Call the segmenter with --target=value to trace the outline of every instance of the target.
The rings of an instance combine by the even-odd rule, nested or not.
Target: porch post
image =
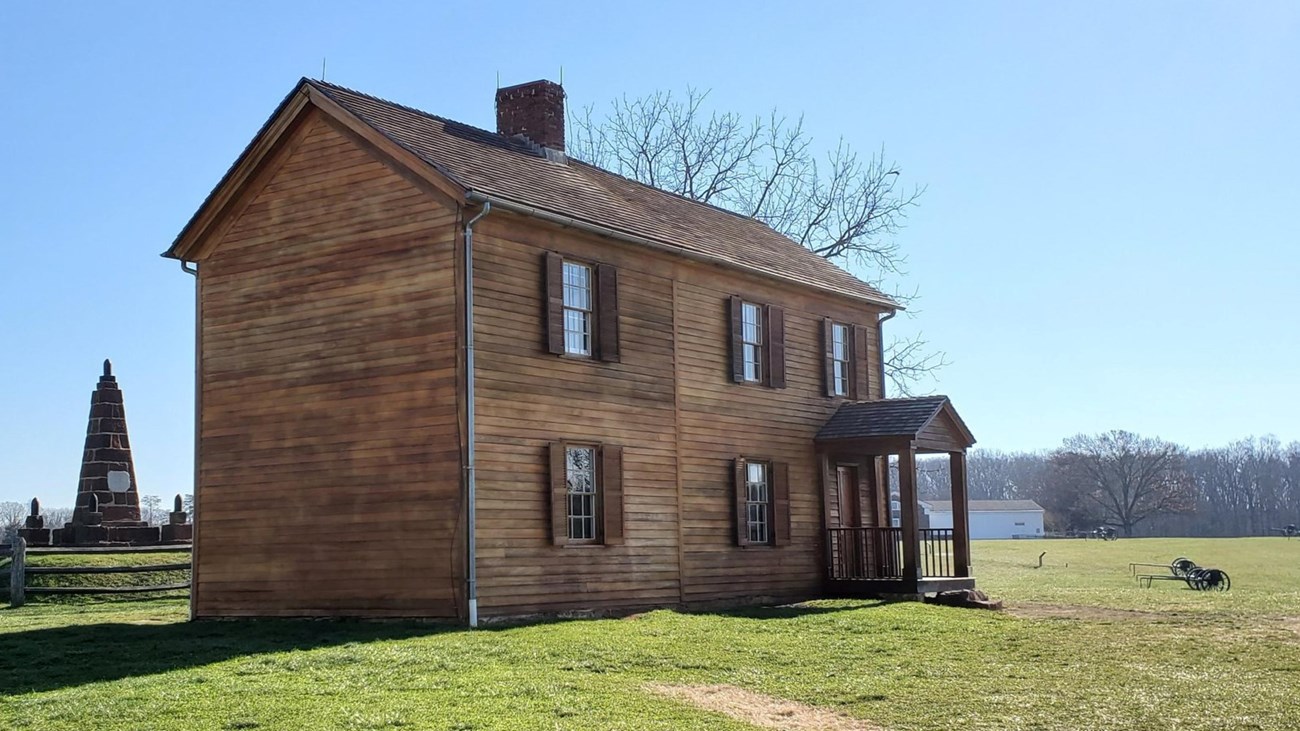
[[[916,488],[916,454],[915,445],[910,445],[906,448],[899,451],[899,475],[901,514],[901,529],[903,545],[903,579],[909,582],[920,581],[922,570],[920,560],[919,512]]]
[[[953,550],[954,572],[957,577],[971,577],[970,558],[970,536],[966,456],[964,451],[949,453],[949,461],[951,481],[951,495],[953,506]]]

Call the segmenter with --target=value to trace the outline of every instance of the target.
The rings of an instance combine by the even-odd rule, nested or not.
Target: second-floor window
[[[867,387],[862,371],[863,362],[867,357],[867,339],[862,328],[824,318],[823,324],[824,366],[824,390],[826,396],[856,399],[868,398]]]
[[[832,387],[833,395],[844,396],[848,394],[851,369],[850,335],[848,326],[834,322],[832,326]]]
[[[552,354],[610,362],[620,362],[619,337],[618,274],[614,266],[572,259],[554,252],[546,252],[544,259],[545,289],[545,347]]]
[[[755,383],[777,388],[786,388],[785,360],[784,311],[778,306],[751,302],[733,295],[729,300],[730,320],[730,354],[731,380],[736,383]]]
[[[564,349],[566,354],[588,356],[592,355],[593,295],[592,269],[588,265],[565,261],[563,265],[563,301]]]
[[[763,313],[761,305],[745,302],[742,305],[742,339],[744,380],[750,382],[763,382]]]

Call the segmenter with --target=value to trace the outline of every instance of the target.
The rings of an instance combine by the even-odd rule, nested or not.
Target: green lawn
[[[756,728],[648,691],[650,683],[726,685],[831,710],[893,729],[1300,729],[1300,540],[1268,539],[1169,539],[976,543],[975,556],[982,589],[1007,601],[1011,611],[998,613],[905,603],[817,602],[805,607],[699,614],[659,611],[626,619],[554,622],[471,632],[409,622],[254,621],[186,623],[186,603],[177,599],[85,604],[33,602],[22,609],[0,611],[0,729],[749,729]],[[1170,582],[1139,590],[1128,573],[1128,561],[1168,560],[1181,554],[1230,572],[1234,589],[1226,594],[1192,592]],[[1045,566],[1033,568],[1045,549]]]

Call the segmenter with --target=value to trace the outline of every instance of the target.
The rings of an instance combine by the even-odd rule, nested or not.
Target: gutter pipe
[[[884,359],[884,355],[883,326],[885,322],[895,317],[898,311],[892,309],[877,320],[878,340],[881,353],[879,364],[879,369],[880,395],[881,399],[886,398],[886,375]]]
[[[474,628],[478,626],[476,551],[475,392],[475,378],[473,256],[472,239],[474,225],[492,211],[492,202],[485,200],[479,213],[466,223],[464,229],[464,264],[465,312],[466,412],[467,443],[465,472],[467,504],[467,598],[469,627]]]

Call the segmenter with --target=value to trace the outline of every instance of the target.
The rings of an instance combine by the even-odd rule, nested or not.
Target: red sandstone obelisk
[[[93,393],[76,501],[71,525],[142,526],[137,485],[127,429],[122,393],[112,373],[110,360],[105,360],[103,373]]]

